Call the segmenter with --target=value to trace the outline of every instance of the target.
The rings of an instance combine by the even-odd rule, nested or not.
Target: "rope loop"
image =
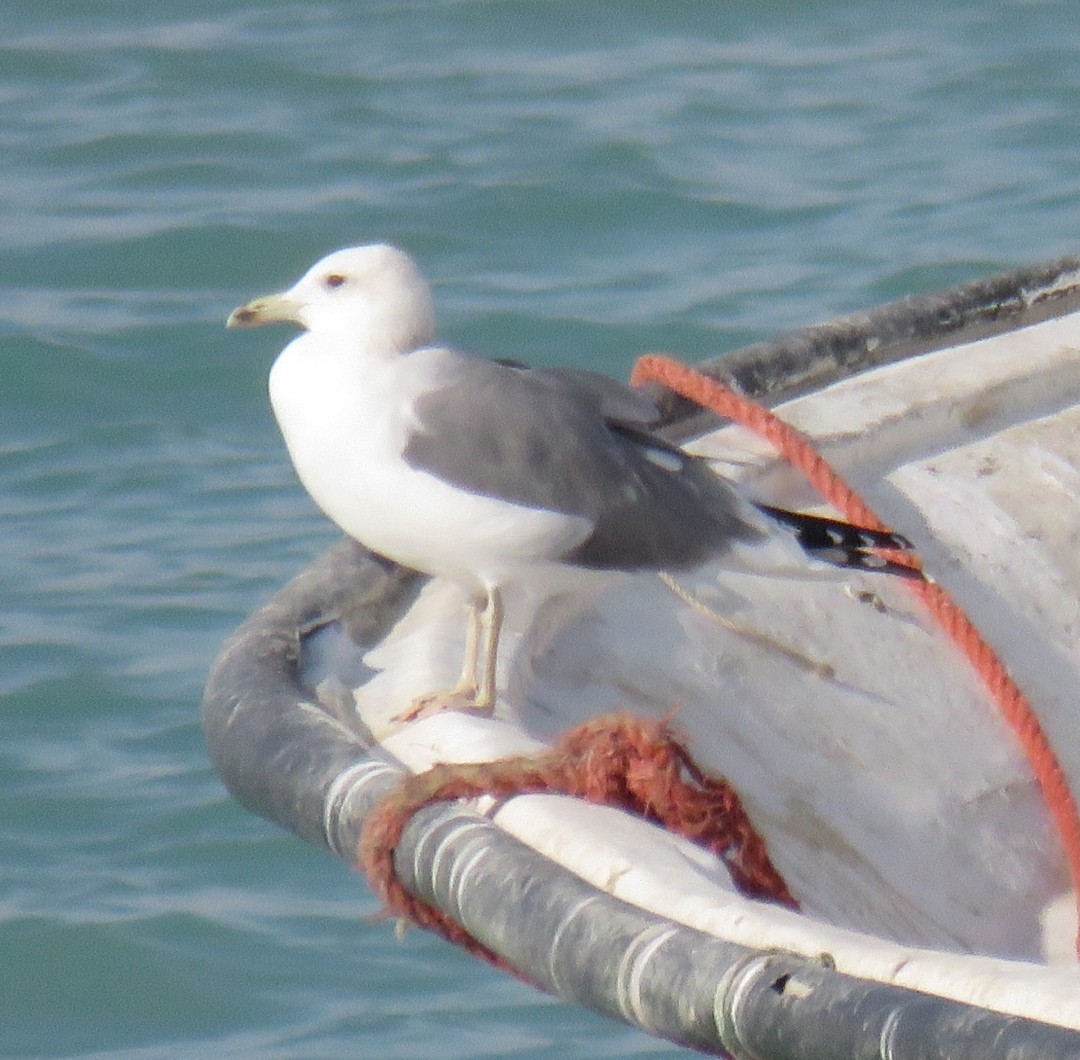
[[[409,894],[394,872],[393,857],[407,822],[419,809],[437,802],[489,795],[500,799],[524,793],[560,793],[631,812],[697,843],[722,859],[739,891],[751,897],[776,901],[796,909],[797,905],[746,814],[736,792],[726,781],[706,775],[693,761],[684,744],[673,734],[668,721],[657,722],[626,714],[598,716],[564,733],[551,750],[537,755],[471,764],[440,764],[423,773],[408,777],[367,816],[358,851],[358,863],[390,913],[406,917],[503,969],[520,974],[441,911]]]

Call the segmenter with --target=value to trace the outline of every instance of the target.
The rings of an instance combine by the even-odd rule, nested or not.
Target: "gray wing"
[[[403,453],[406,462],[469,490],[522,505],[587,518],[594,528],[590,537],[564,558],[583,566],[614,569],[677,568],[692,565],[722,551],[735,539],[755,539],[762,534],[744,515],[745,507],[730,486],[700,462],[647,433],[647,426],[657,418],[656,406],[633,390],[604,377],[577,370],[531,370],[464,356],[436,388],[422,395],[415,404],[419,426],[409,437]]]
[[[597,410],[609,423],[646,430],[660,420],[660,411],[656,404],[643,393],[613,379],[587,370],[571,368],[526,369],[534,379],[551,380],[557,384],[565,384],[565,388],[576,393],[581,400],[593,402]]]

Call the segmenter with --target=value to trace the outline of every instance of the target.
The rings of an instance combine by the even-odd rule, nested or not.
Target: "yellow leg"
[[[476,695],[476,707],[493,711],[496,700],[497,652],[504,614],[501,595],[497,587],[489,586],[487,593],[487,599],[483,610],[478,617],[484,633],[482,677]]]
[[[453,691],[455,695],[465,698],[474,698],[478,692],[477,675],[483,623],[483,613],[487,606],[487,598],[478,598],[469,601],[469,620],[466,635],[463,665],[460,677]]]
[[[410,721],[446,710],[455,710],[486,715],[492,715],[496,702],[497,652],[504,612],[500,593],[496,587],[489,585],[484,595],[470,601],[469,623],[466,633],[463,666],[457,685],[452,689],[424,694],[416,698],[408,708],[393,720],[400,722]]]

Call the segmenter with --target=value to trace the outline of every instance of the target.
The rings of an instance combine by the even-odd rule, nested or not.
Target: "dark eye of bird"
[[[346,283],[346,276],[339,274],[328,274],[324,280],[324,285],[330,289],[335,289],[340,287]]]

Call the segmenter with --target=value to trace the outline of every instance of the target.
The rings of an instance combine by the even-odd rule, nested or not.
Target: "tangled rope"
[[[772,899],[797,909],[797,904],[767,854],[763,840],[753,828],[734,789],[727,782],[704,774],[694,763],[684,745],[676,739],[667,723],[618,714],[594,718],[564,734],[550,751],[533,756],[466,765],[444,764],[405,779],[366,819],[358,853],[359,863],[389,912],[410,919],[501,968],[518,973],[439,910],[409,894],[394,872],[393,855],[407,823],[418,810],[435,802],[489,795],[499,798],[528,793],[559,793],[627,810],[691,840],[720,857],[741,892],[751,897]]]

